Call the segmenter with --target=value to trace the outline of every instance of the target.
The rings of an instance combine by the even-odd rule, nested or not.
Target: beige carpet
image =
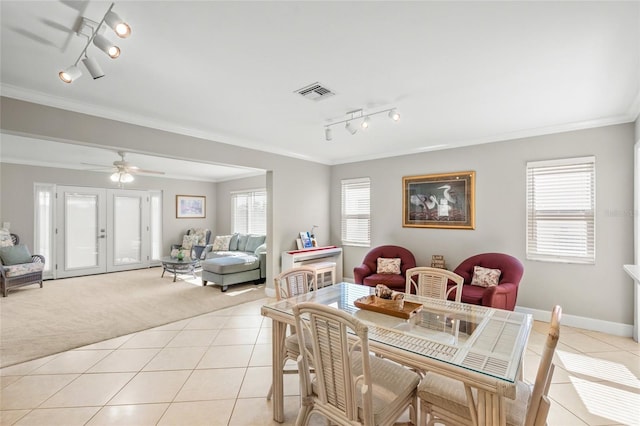
[[[168,323],[265,297],[264,285],[244,284],[230,286],[228,292],[222,293],[219,286],[202,286],[200,280],[188,275],[179,276],[175,284],[167,274],[161,279],[162,268],[149,268],[140,270],[45,281],[42,290],[36,285],[23,287],[9,292],[8,297],[0,299],[0,367],[7,366]]]

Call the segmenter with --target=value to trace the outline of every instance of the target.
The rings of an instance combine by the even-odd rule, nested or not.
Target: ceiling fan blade
[[[163,175],[166,173],[161,171],[148,170],[136,168],[132,168],[131,172],[135,173],[154,174]]]
[[[84,163],[83,161],[82,165],[92,166],[95,167],[99,167],[105,169],[112,169],[115,167],[111,165],[98,164],[88,163]]]

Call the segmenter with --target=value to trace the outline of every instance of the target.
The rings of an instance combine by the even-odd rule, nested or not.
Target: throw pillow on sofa
[[[261,235],[249,235],[248,238],[246,246],[244,251],[251,252],[255,252],[256,249],[265,242],[265,236]]]
[[[474,266],[474,273],[472,278],[471,285],[474,285],[482,287],[489,287],[498,285],[500,276],[502,270],[486,268],[478,266]]]
[[[238,249],[238,241],[239,235],[238,233],[234,233],[231,238],[230,240],[229,247],[229,251],[237,251]]]
[[[0,247],[0,257],[4,265],[8,266],[26,263],[30,263],[32,260],[31,254],[26,246],[21,244],[14,246]]]
[[[248,240],[249,235],[247,234],[239,234],[238,239],[237,251],[246,251],[246,247]]]
[[[216,236],[212,246],[211,251],[228,251],[229,249],[230,241],[232,237],[232,235],[225,235],[223,236]]]
[[[377,274],[400,274],[401,272],[400,266],[401,262],[401,258],[377,258]]]

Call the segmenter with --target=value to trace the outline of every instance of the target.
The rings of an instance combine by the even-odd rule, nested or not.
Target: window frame
[[[528,162],[526,166],[526,259],[545,262],[583,264],[596,264],[596,165],[595,156]],[[584,204],[573,208],[567,208],[569,202]],[[571,194],[571,201],[562,200],[563,194]],[[545,209],[535,207],[536,204],[547,204]],[[579,230],[584,226],[584,231]]]
[[[363,178],[341,179],[341,238],[342,244],[346,246],[371,247],[371,180],[368,176]],[[347,198],[349,191],[355,191],[357,190],[366,190],[366,200],[360,200],[365,202],[367,206],[359,206],[360,209],[366,209],[366,213],[363,211],[348,213],[346,212],[347,206]],[[348,226],[350,220],[361,221],[366,220],[366,230],[362,236],[363,232]],[[354,203],[358,200],[350,200]]]
[[[230,222],[231,233],[255,234],[266,235],[267,227],[267,212],[268,204],[267,191],[264,187],[259,189],[243,190],[230,192],[231,215]],[[241,196],[246,196],[251,200],[247,203],[251,205],[247,207],[246,227],[246,231],[236,229],[236,198]],[[255,223],[252,219],[251,214],[257,212],[252,207],[255,201],[256,195],[264,196],[264,216],[262,224],[264,229],[264,231],[260,228],[251,228],[253,223],[255,227]]]

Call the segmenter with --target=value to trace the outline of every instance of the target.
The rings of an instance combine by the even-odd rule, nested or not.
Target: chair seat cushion
[[[373,274],[364,278],[363,284],[374,288],[378,284],[383,284],[392,289],[402,291],[404,292],[406,285],[405,277],[401,275],[391,274]]]
[[[395,412],[398,407],[402,406],[405,399],[410,396],[420,381],[420,376],[416,373],[407,368],[374,355],[370,355],[370,368],[373,386],[373,402],[374,424],[381,424],[386,422],[381,421],[385,415]],[[352,375],[357,376],[362,375],[362,360],[361,353],[355,353],[353,356]],[[358,414],[360,419],[364,417],[363,410],[362,394],[358,392],[357,397]],[[317,380],[315,377],[312,383],[314,393],[318,393],[317,384]]]
[[[468,408],[464,386],[460,381],[443,376],[432,372],[427,372],[418,387],[418,397],[420,400],[433,405],[464,418],[471,419]],[[507,398],[503,399],[506,403],[506,419],[507,425],[524,425],[529,401],[531,394],[531,386],[524,382],[518,381],[516,385],[516,399],[512,400]],[[477,391],[472,388],[473,398],[477,400]]]
[[[4,267],[5,275],[7,278],[19,276],[43,271],[44,267],[44,263],[34,263],[30,262],[28,263],[18,264]]]
[[[484,293],[487,288],[477,286],[467,285],[462,285],[462,291],[461,302],[470,304],[481,305]],[[448,299],[451,300],[455,300],[455,290],[449,294]]]
[[[372,376],[373,388],[373,400],[374,424],[381,424],[385,414],[389,413],[396,412],[398,407],[402,405],[404,400],[411,395],[418,385],[420,381],[420,376],[416,373],[405,367],[370,354],[370,368]],[[361,357],[355,356],[354,359],[353,371],[354,375],[358,375],[362,374],[362,362]],[[359,408],[359,415],[361,419],[363,418],[362,399],[360,392],[358,396],[357,404]]]

